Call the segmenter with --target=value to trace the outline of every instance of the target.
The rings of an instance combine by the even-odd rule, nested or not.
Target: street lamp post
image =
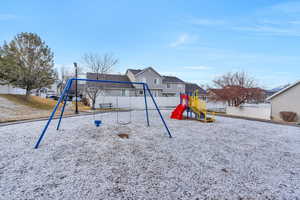
[[[77,82],[78,74],[78,67],[76,62],[74,62],[75,72],[75,76],[76,80],[75,81],[75,114],[76,114],[80,113],[78,111],[78,99],[77,101],[78,93],[78,80]]]

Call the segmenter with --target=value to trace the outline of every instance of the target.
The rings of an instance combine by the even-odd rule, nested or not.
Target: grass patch
[[[91,109],[91,107],[85,105],[81,102],[78,102],[78,110],[81,111],[90,111]],[[72,109],[76,110],[75,109],[75,107],[76,103],[74,102],[72,102]]]
[[[6,98],[8,100],[20,105],[24,105],[32,108],[44,110],[52,110],[57,103],[57,101],[52,99],[40,98],[42,97],[36,96],[31,96],[31,95],[26,98],[26,96],[24,95],[4,94],[0,94],[0,97]],[[91,110],[91,108],[87,106],[83,105],[83,103],[82,102],[78,102],[78,107],[79,111],[86,111]],[[72,102],[72,106],[71,109],[74,110],[75,110],[75,102]],[[59,110],[62,104],[61,102]]]
[[[26,97],[25,95],[4,94],[0,94],[0,97],[6,98],[6,99],[15,103],[18,104],[31,107],[32,108],[40,109],[45,110],[51,110],[56,105],[57,101],[51,99],[47,99],[36,96],[30,96]]]

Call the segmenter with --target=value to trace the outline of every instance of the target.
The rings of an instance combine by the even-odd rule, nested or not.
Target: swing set
[[[150,126],[147,101],[146,92],[147,91],[152,100],[164,126],[167,132],[169,137],[172,138],[172,136],[168,127],[155,100],[147,84],[148,83],[138,82],[121,81],[103,80],[85,79],[79,78],[72,78],[68,80],[64,89],[47,122],[40,135],[36,143],[34,148],[37,149],[39,146],[52,120],[55,114],[56,113],[61,102],[64,102],[61,111],[58,123],[56,129],[57,130],[59,130],[63,116],[68,97],[68,94],[74,80],[75,81],[96,82],[108,83],[121,84],[135,84],[142,85],[143,89],[145,108],[145,112],[147,125],[148,127]],[[119,116],[119,112],[117,109],[117,123],[124,125],[131,123],[132,114],[131,113],[131,107],[130,109],[130,118],[128,122],[126,122],[120,121]],[[97,127],[101,125],[102,121],[94,119],[94,122]],[[118,98],[117,100],[117,107],[118,105]],[[131,100],[130,103],[131,105]]]

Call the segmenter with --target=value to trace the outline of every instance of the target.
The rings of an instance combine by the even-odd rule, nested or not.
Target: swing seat
[[[102,121],[100,120],[94,120],[94,122],[97,128],[98,127],[102,124]]]

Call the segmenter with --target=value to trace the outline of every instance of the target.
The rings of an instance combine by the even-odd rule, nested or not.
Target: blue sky
[[[18,32],[34,32],[40,35],[52,49],[55,54],[55,62],[57,67],[64,65],[71,68],[74,61],[80,62],[83,54],[87,52],[93,52],[101,54],[108,52],[113,53],[120,61],[114,72],[124,72],[126,68],[141,68],[151,66],[157,69],[161,73],[178,76],[184,80],[196,82],[200,84],[210,84],[213,78],[227,72],[245,71],[255,78],[262,87],[269,88],[296,81],[300,79],[300,1],[258,0],[245,1],[241,0],[185,0],[160,0],[142,1],[138,0],[92,1],[76,0],[72,1],[56,0],[47,1],[31,0],[22,1],[14,0],[7,0],[0,5],[0,42],[11,40]]]

